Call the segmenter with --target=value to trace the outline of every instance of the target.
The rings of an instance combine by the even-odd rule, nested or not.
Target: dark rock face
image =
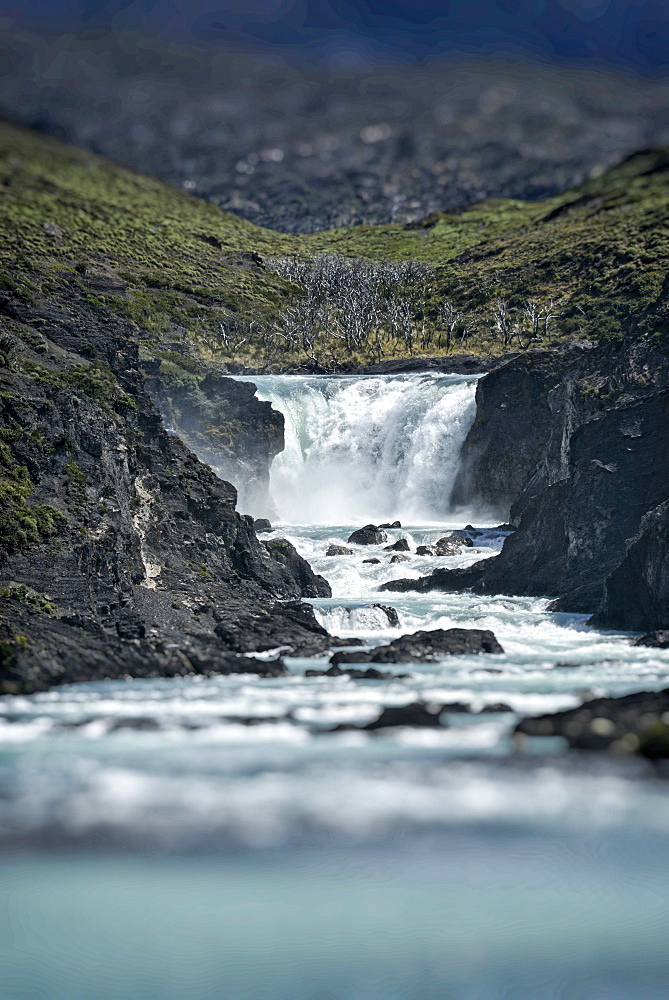
[[[666,629],[655,633],[655,638],[641,637],[640,644],[658,646],[669,643],[669,553],[669,501],[648,512],[642,520],[638,533],[630,542],[622,562],[606,579],[603,604],[591,620],[592,624],[602,627],[616,627],[636,630],[647,629]]]
[[[331,636],[318,622],[312,606],[299,602],[286,602],[275,606],[268,611],[257,609],[242,612],[233,620],[228,616],[213,629],[226,648],[240,653],[259,652],[280,648],[282,652],[297,656],[315,656],[335,646],[355,645],[362,640],[356,638],[350,639]]]
[[[520,720],[515,733],[533,736],[562,736],[573,749],[611,752],[618,755],[637,753],[650,759],[669,758],[669,727],[665,720],[669,707],[669,689],[658,692],[639,692],[616,698],[599,698],[587,701],[578,708],[547,715]]]
[[[351,543],[362,545],[381,544],[388,540],[387,534],[374,524],[369,524],[352,532],[347,541]]]
[[[270,403],[258,400],[254,384],[208,372],[204,377],[176,378],[157,362],[149,361],[142,364],[147,377],[147,387],[167,426],[173,429],[200,460],[210,465],[220,478],[232,482],[238,492],[241,508],[272,513],[268,498],[269,470],[272,460],[284,448],[284,418],[280,412],[273,410]]]
[[[268,518],[256,518],[254,521],[254,530],[258,533],[268,533],[273,531],[271,523]]]
[[[405,538],[403,538],[389,545],[384,547],[384,551],[402,552],[406,552],[410,551],[408,540]]]
[[[323,648],[334,643],[320,626],[295,612],[288,622],[282,599],[299,599],[306,589],[325,593],[327,584],[315,576],[295,552],[271,553],[256,537],[252,519],[235,511],[236,490],[199,462],[179,439],[166,433],[140,373],[136,333],[128,321],[99,314],[74,284],[66,298],[13,306],[20,363],[4,369],[1,376],[0,423],[4,431],[3,474],[18,485],[0,523],[0,574],[16,586],[0,602],[1,672],[13,690],[36,690],[55,682],[116,676],[232,669],[237,660],[226,653],[283,645],[289,630],[290,645]],[[227,623],[235,637],[228,645],[213,628]],[[284,636],[261,645],[275,619]],[[54,650],[50,649],[47,636],[54,632]]]
[[[491,631],[487,630],[453,628],[445,630],[420,631],[402,636],[385,645],[370,650],[353,653],[335,652],[329,661],[333,664],[348,663],[387,663],[430,662],[447,655],[476,655],[486,653],[503,653],[503,649]]]
[[[531,476],[544,451],[551,433],[552,416],[547,394],[560,383],[561,371],[553,352],[530,351],[511,357],[479,381],[476,392],[476,416],[462,450],[460,467],[450,501],[456,506],[465,505],[506,515]]]
[[[439,570],[420,581],[394,581],[382,586],[383,591],[472,589],[477,592],[557,596],[552,610],[591,612],[598,608],[608,585],[611,595],[596,621],[615,627],[657,628],[666,624],[666,575],[661,556],[667,553],[664,503],[669,492],[669,358],[647,342],[635,341],[621,348],[529,353],[502,366],[479,382],[480,419],[472,430],[461,486],[461,500],[491,504],[509,501],[520,482],[522,487],[513,504],[511,518],[518,529],[506,539],[500,555],[465,570]],[[628,572],[639,585],[646,618],[632,600],[633,612],[621,611]],[[644,515],[657,509],[627,553],[627,541],[639,533]],[[517,460],[509,454],[521,444]],[[611,576],[626,558],[625,569]],[[486,469],[492,474],[490,484],[485,482]]]
[[[305,559],[301,557],[293,545],[285,539],[272,539],[263,543],[273,560],[286,569],[289,578],[295,580],[299,587],[303,597],[331,597],[332,593],[330,585],[322,576],[315,574]]]

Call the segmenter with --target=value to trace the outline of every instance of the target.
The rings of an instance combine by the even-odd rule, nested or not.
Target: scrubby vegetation
[[[308,361],[326,366],[422,353],[441,354],[456,351],[496,352],[576,338],[617,340],[626,335],[666,337],[669,330],[669,157],[661,151],[638,154],[612,171],[558,197],[535,203],[489,200],[455,215],[438,213],[408,226],[362,226],[301,236],[265,231],[205,202],[38,135],[4,124],[0,129],[0,231],[0,295],[29,304],[75,286],[92,311],[125,315],[136,324],[144,353],[188,372],[184,352],[196,359],[240,362],[257,367],[279,368]],[[81,391],[106,392],[104,373],[97,368],[98,386],[81,385]],[[80,375],[88,384],[94,373],[90,366]]]

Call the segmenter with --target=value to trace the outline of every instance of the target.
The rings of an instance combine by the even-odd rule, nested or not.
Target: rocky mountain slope
[[[563,194],[538,202],[487,200],[456,214],[436,213],[415,224],[354,227],[299,236],[267,231],[155,180],[133,174],[92,155],[19,128],[0,126],[0,233],[0,271],[5,292],[28,301],[41,295],[68,296],[70,288],[78,288],[103,315],[126,317],[134,324],[142,358],[160,359],[163,381],[196,388],[211,364],[280,371],[306,364],[317,369],[377,362],[379,358],[463,352],[502,354],[528,344],[550,346],[581,338],[610,342],[667,332],[666,275],[669,264],[669,155],[661,150],[637,154],[609,172]],[[316,323],[308,342],[300,335],[306,325],[304,288],[275,264],[280,259],[336,255],[355,262],[345,275],[354,302],[341,318],[345,331]],[[368,322],[363,293],[371,264],[391,307],[393,329],[380,328],[378,338],[348,338],[345,329]],[[410,331],[404,306],[414,299]]]

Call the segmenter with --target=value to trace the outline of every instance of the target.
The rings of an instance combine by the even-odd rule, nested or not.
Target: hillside
[[[500,354],[510,348],[575,339],[618,340],[627,335],[665,336],[669,328],[666,275],[669,268],[669,154],[662,151],[639,152],[611,171],[557,197],[538,202],[489,200],[455,215],[439,214],[406,226],[361,226],[301,236],[280,234],[260,228],[199,199],[28,130],[4,123],[0,129],[0,181],[1,281],[5,299],[39,310],[46,298],[74,295],[85,312],[123,316],[134,322],[144,357],[161,357],[167,376],[194,369],[184,353],[198,359],[276,369],[308,362],[329,366],[451,350]],[[310,282],[310,265],[297,270],[290,261],[336,255],[355,263],[338,268],[335,283],[304,296],[296,276]],[[303,330],[307,314],[314,327],[307,341],[290,333],[291,325]],[[390,302],[409,305],[406,317],[390,321]],[[4,308],[10,328],[21,336],[11,308]],[[377,303],[370,306],[363,293],[373,285]],[[363,331],[349,337],[347,328],[360,326],[361,311]]]

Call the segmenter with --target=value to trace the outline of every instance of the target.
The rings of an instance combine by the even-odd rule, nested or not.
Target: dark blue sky
[[[17,25],[65,30],[85,25],[135,30],[204,42],[249,40],[280,47],[390,50],[414,57],[452,53],[524,54],[545,58],[631,65],[642,71],[659,71],[669,66],[669,0],[131,0],[73,0],[69,3],[52,0],[25,0],[16,4],[13,15]]]

